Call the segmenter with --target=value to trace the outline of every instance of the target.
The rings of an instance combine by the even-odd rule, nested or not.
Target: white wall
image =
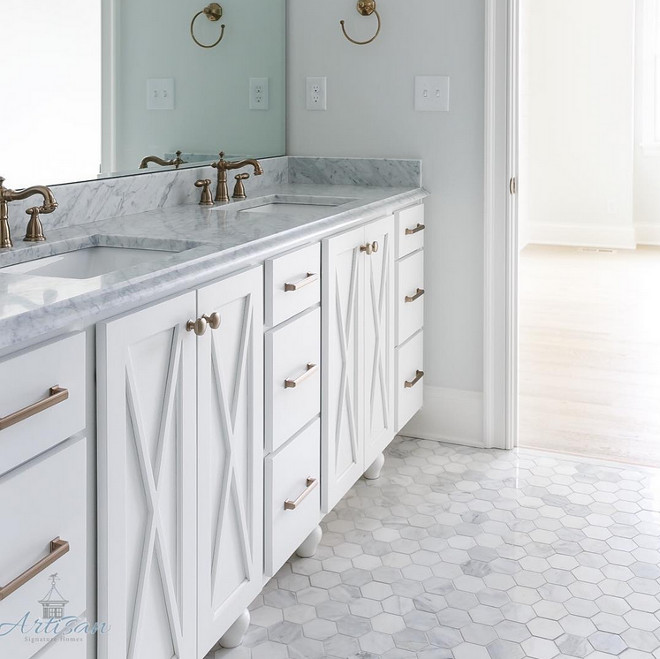
[[[523,240],[541,243],[633,247],[635,243],[633,220],[633,115],[635,3],[630,0],[521,0],[521,118],[520,217]]]
[[[410,0],[398,3],[384,1],[377,4],[383,20],[381,36],[369,46],[352,46],[341,34],[339,19],[347,20],[347,30],[356,38],[366,38],[376,21],[358,16],[354,0],[289,0],[288,89],[288,154],[307,155],[422,158],[424,185],[432,195],[426,204],[426,279],[427,285],[425,333],[425,384],[432,394],[482,391],[483,221],[483,164],[484,154],[483,107],[484,63],[484,3],[480,0]],[[451,76],[450,113],[416,113],[412,104],[415,74],[435,74]],[[305,110],[305,77],[309,75],[328,77],[328,111],[312,112]],[[466,394],[468,415],[480,415],[480,395]]]

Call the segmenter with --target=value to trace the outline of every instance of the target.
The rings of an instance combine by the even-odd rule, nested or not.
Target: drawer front
[[[39,619],[46,621],[57,615],[79,617],[86,612],[86,439],[78,439],[73,443],[56,448],[0,478],[0,498],[6,505],[0,506],[0,524],[3,540],[0,555],[0,586],[5,587],[25,572],[47,558],[50,562],[23,584],[0,601],[0,621],[8,631],[7,623],[15,623],[27,614],[30,622]],[[86,656],[87,636],[81,633],[71,633],[67,642],[52,640],[66,623],[53,621],[48,633],[32,631],[23,634],[19,628],[0,636],[0,656],[15,659],[26,659],[37,655],[50,659],[82,659]],[[68,542],[68,547],[53,542],[57,539]]]
[[[423,404],[423,331],[421,331],[397,349],[397,374],[396,385],[397,389],[396,400],[396,428],[398,433],[415,413],[421,409]]]
[[[401,260],[397,264],[397,345],[403,344],[406,340],[423,327],[424,321],[424,251],[420,250]]]
[[[83,332],[20,354],[0,362],[0,381],[12,386],[4,386],[0,396],[0,420],[0,427],[20,417],[26,417],[0,430],[0,474],[5,473],[84,429],[85,425],[85,336]],[[51,389],[58,386],[67,392]],[[23,410],[24,414],[12,416]]]
[[[413,207],[400,211],[397,215],[397,258],[400,258],[417,250],[424,246],[424,236],[425,232],[424,223],[424,207],[422,203]]]
[[[321,517],[320,504],[320,420],[316,420],[302,432],[288,445],[275,455],[266,458],[266,573],[270,577],[277,571],[308,536],[319,522]]]
[[[271,260],[266,261],[266,324],[272,327],[281,323],[320,301],[320,244],[317,243]]]
[[[321,360],[320,331],[320,309],[316,308],[291,322],[273,331],[266,334],[266,447],[269,452],[275,451],[295,434],[304,425],[320,413]]]

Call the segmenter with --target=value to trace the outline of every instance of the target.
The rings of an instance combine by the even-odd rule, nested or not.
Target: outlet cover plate
[[[249,110],[269,110],[269,78],[250,78],[249,83],[249,87],[250,91],[249,96]]]
[[[450,78],[447,76],[415,76],[415,111],[448,112],[449,106]]]
[[[147,79],[147,110],[174,110],[175,97],[174,82],[174,78],[161,78],[157,79]]]
[[[323,111],[327,110],[327,81],[326,77],[306,77],[306,109],[312,111]]]

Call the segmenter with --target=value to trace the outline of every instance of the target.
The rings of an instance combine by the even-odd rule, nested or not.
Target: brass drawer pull
[[[411,381],[405,381],[404,383],[404,387],[407,388],[411,388],[415,386],[424,376],[424,371],[418,370],[417,369],[415,378]]]
[[[284,501],[284,510],[295,510],[302,502],[318,485],[318,479],[308,477],[306,481],[306,488],[295,501],[289,500]]]
[[[66,401],[69,396],[68,390],[55,385],[49,389],[49,396],[39,401],[7,416],[0,418],[0,430],[3,430],[62,402]]]
[[[50,542],[50,553],[27,570],[6,585],[0,587],[0,602],[24,585],[64,555],[70,551],[70,544],[66,541],[62,540],[58,537]]]
[[[284,384],[285,388],[296,388],[300,384],[310,377],[319,370],[319,364],[308,363],[306,367],[306,371],[300,376],[296,379],[290,378],[286,380]]]
[[[405,229],[405,235],[408,236],[413,235],[424,230],[426,228],[424,224],[418,223],[416,227],[412,229],[408,228]]]
[[[285,283],[284,288],[285,292],[292,292],[297,291],[319,280],[319,275],[314,273],[307,273],[306,277],[298,282],[292,283]]]
[[[415,295],[411,296],[406,296],[405,299],[405,303],[411,303],[422,297],[425,293],[424,289],[417,288],[416,293]]]

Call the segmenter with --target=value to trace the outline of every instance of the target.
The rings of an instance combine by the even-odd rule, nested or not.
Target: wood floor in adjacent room
[[[528,246],[521,252],[519,266],[520,275],[519,334],[520,360],[520,418],[519,445],[635,463],[660,466],[660,246],[610,252],[581,250],[577,248],[546,246]]]

